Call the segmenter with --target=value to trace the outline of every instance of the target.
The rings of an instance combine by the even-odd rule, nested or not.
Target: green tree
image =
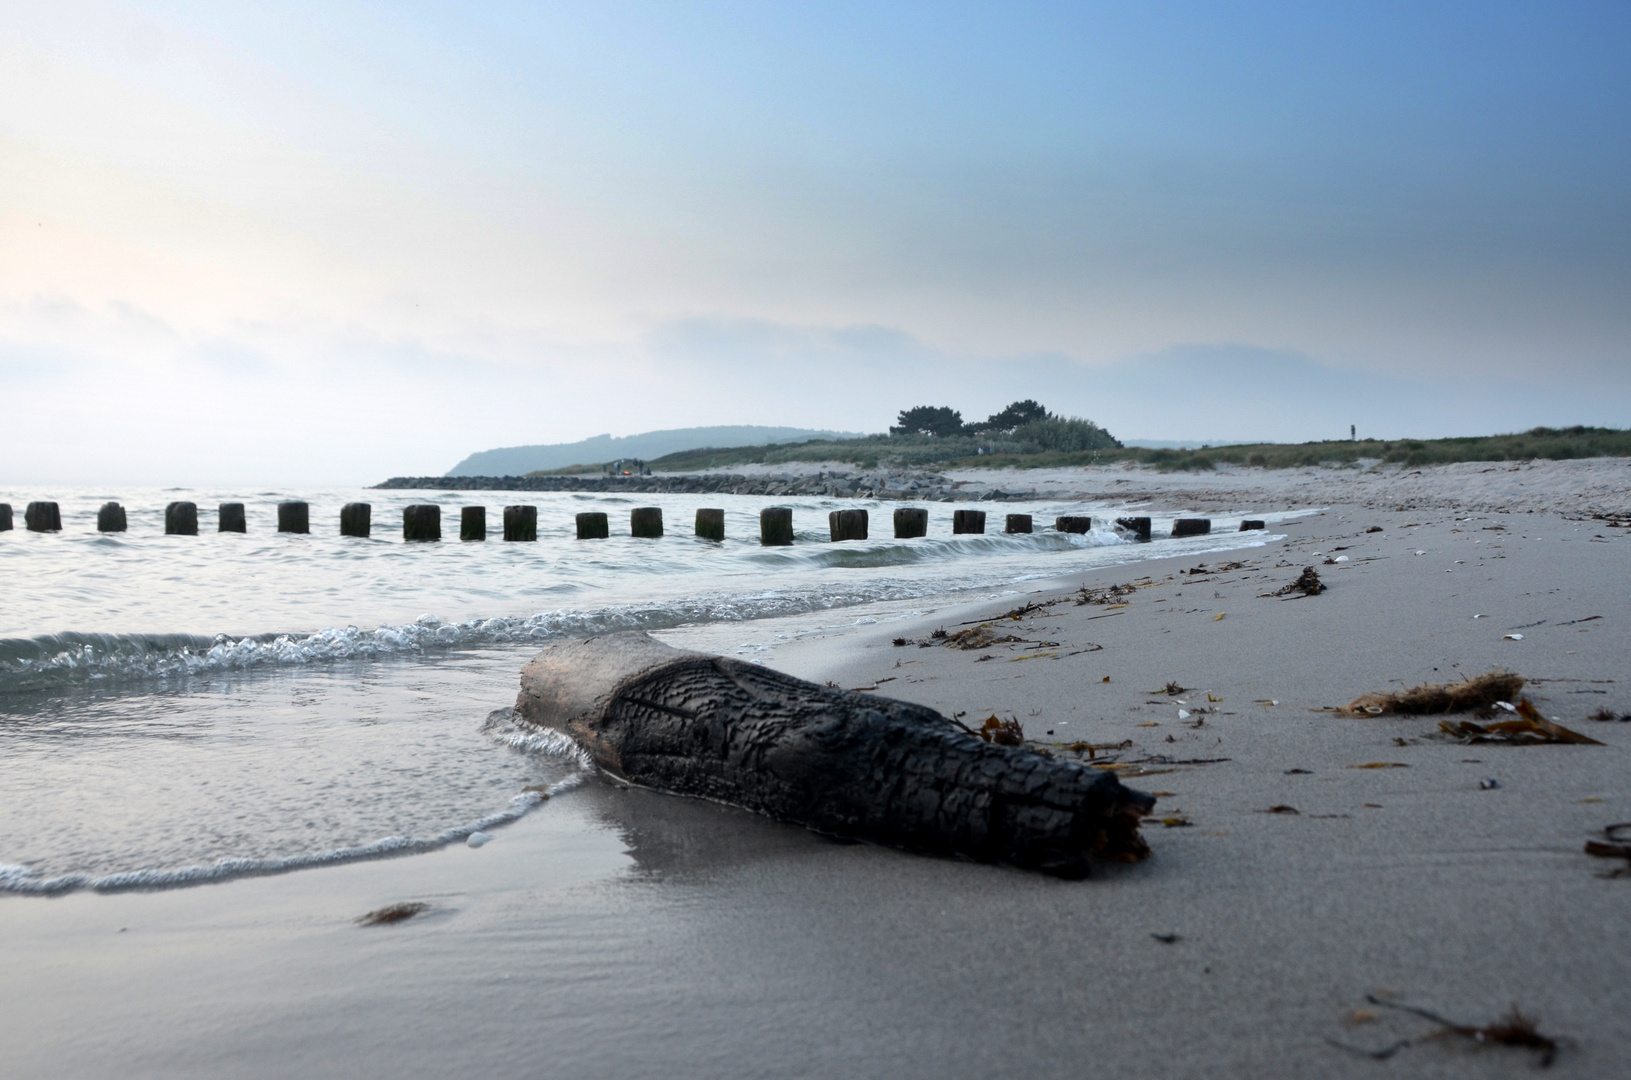
[[[890,429],[891,434],[900,435],[924,434],[942,437],[954,436],[962,433],[964,427],[960,412],[948,407],[918,406],[898,413],[897,425]]]
[[[992,415],[982,424],[977,429],[984,432],[1011,432],[1022,425],[1047,419],[1051,415],[1048,410],[1033,399],[1025,399],[1011,404],[1001,411]]]

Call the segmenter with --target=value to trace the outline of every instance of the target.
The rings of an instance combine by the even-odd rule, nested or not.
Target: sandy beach
[[[1535,1070],[1537,1053],[1456,1036],[1368,996],[1484,1026],[1515,1005],[1563,1045],[1553,1069],[1568,1076],[1622,1076],[1631,1050],[1631,876],[1582,849],[1610,823],[1631,821],[1630,462],[1599,460],[1408,469],[1162,474],[1136,469],[957,475],[966,481],[1115,496],[1170,512],[1240,501],[1307,513],[1256,548],[1016,585],[1014,595],[779,644],[768,662],[797,676],[927,704],[968,721],[1015,717],[1032,740],[1094,744],[1130,786],[1159,795],[1145,863],[1103,866],[1086,882],[844,844],[724,807],[590,782],[498,832],[487,846],[162,892],[0,898],[0,1028],[8,1076],[1056,1077],[1138,1072],[1167,1077],[1521,1076]],[[1470,745],[1441,735],[1436,716],[1351,716],[1335,710],[1361,695],[1497,670],[1517,671],[1538,711],[1602,745]],[[663,632],[674,645],[719,650],[744,635],[773,636],[765,624]],[[1020,639],[962,651],[932,637],[994,620],[993,635]],[[423,915],[389,926],[358,926],[364,912],[408,900],[430,905]],[[1310,565],[1329,587],[1317,596],[1278,595]],[[1363,1055],[1412,1040],[1384,1062]]]

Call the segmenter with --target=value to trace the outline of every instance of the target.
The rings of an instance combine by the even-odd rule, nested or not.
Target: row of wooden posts
[[[432,503],[407,506],[402,513],[404,541],[439,541],[441,537],[441,507]],[[760,541],[765,546],[781,546],[793,544],[792,508],[772,506],[760,512]],[[830,536],[833,542],[868,539],[869,515],[866,509],[833,510],[829,515]],[[537,540],[537,507],[525,505],[503,508],[503,540],[510,541]],[[197,504],[179,500],[165,507],[165,534],[194,536],[199,532]],[[347,503],[340,509],[340,535],[365,538],[371,535],[371,504]],[[927,536],[928,510],[904,507],[893,511],[894,537],[900,540]],[[32,502],[25,511],[26,529],[38,532],[61,531],[61,515],[56,502]],[[644,507],[630,510],[630,535],[654,539],[664,534],[662,508]],[[309,503],[292,501],[278,504],[278,532],[309,534]],[[725,511],[716,507],[696,510],[695,536],[716,541],[725,540]],[[486,506],[465,506],[460,513],[460,540],[479,541],[487,539]],[[577,539],[606,539],[609,535],[609,518],[603,511],[576,514]],[[218,505],[218,532],[247,532],[244,503],[230,502]],[[961,509],[953,511],[952,534],[984,534],[987,514],[981,510]],[[126,512],[120,504],[108,501],[98,512],[99,532],[126,532]],[[1175,520],[1171,535],[1177,537],[1208,534],[1211,530],[1211,519],[1185,518]],[[1150,517],[1116,518],[1115,526],[1141,540],[1151,540]],[[1054,527],[1057,532],[1084,534],[1091,530],[1092,518],[1085,516],[1056,517]],[[1006,514],[1004,533],[1026,535],[1035,531],[1032,514]],[[0,532],[13,528],[11,505],[0,503]],[[1262,520],[1243,520],[1240,531],[1266,528]]]

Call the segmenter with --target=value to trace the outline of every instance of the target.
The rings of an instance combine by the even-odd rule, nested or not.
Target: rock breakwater
[[[377,490],[406,489],[637,493],[724,494],[776,497],[824,497],[956,502],[1017,500],[1037,497],[1035,490],[1013,491],[951,479],[936,473],[892,470],[854,471],[835,470],[801,474],[773,474],[669,473],[640,476],[560,475],[493,477],[396,477],[374,486]]]

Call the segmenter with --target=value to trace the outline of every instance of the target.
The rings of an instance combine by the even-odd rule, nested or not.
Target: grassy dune
[[[1035,467],[1128,461],[1150,464],[1164,471],[1211,469],[1220,464],[1281,468],[1387,463],[1413,466],[1479,461],[1510,461],[1631,456],[1631,431],[1577,426],[1563,429],[1537,428],[1522,433],[1429,440],[1383,440],[1327,441],[1292,444],[1267,443],[1230,445],[1189,450],[1129,448],[1092,454],[1057,455],[1036,454],[1012,461],[1018,467]],[[958,465],[991,464],[994,459],[980,458],[959,460]]]
[[[1151,465],[1164,471],[1210,469],[1222,463],[1273,468],[1358,465],[1379,462],[1414,466],[1473,461],[1507,461],[1631,456],[1631,431],[1578,426],[1567,428],[1537,428],[1521,433],[1427,440],[1376,440],[1241,444],[1180,450],[1127,447],[1070,453],[1030,452],[1034,447],[988,439],[873,436],[861,439],[684,451],[649,462],[653,471],[677,472],[749,464],[774,464],[804,461],[835,461],[863,468],[886,466],[942,469],[971,466],[1029,468],[1111,463],[1129,461]],[[981,446],[991,447],[994,453],[976,454]]]

